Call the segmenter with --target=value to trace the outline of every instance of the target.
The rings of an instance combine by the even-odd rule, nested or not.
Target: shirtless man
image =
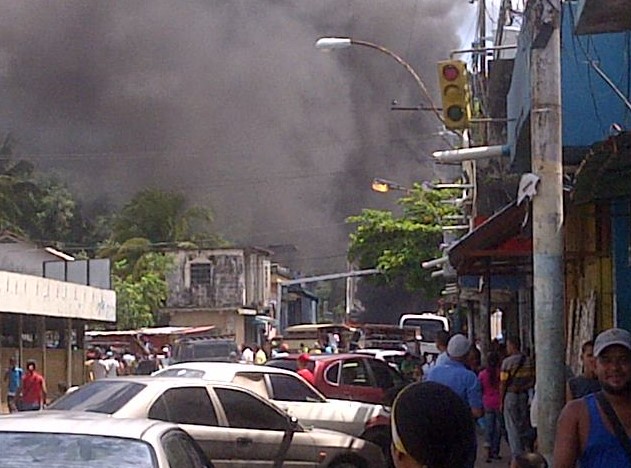
[[[631,467],[631,457],[625,451],[615,434],[609,421],[596,397],[596,393],[568,402],[564,408],[558,420],[554,452],[554,468],[574,468],[579,461],[581,468],[594,468]],[[627,435],[631,435],[631,334],[626,330],[614,328],[605,331],[598,335],[594,343],[594,355],[596,359],[596,374],[602,386],[602,393],[606,399],[610,403],[626,431]]]

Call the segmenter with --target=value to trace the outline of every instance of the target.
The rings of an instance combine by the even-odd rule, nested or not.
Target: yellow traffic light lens
[[[464,110],[462,107],[455,105],[451,105],[447,110],[447,115],[450,120],[457,122],[463,119],[465,114],[464,115]]]
[[[459,76],[460,73],[457,67],[453,65],[445,65],[442,70],[443,77],[448,81],[452,81],[456,80]]]

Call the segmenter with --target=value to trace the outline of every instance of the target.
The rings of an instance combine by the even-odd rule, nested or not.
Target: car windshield
[[[59,399],[50,405],[48,409],[63,410],[71,410],[84,411],[108,414],[113,414],[121,408],[146,386],[141,383],[118,380],[99,380],[83,386]]]
[[[2,450],[0,465],[5,468],[34,468],[38,467],[55,468],[99,468],[110,467],[124,468],[157,467],[156,456],[151,446],[145,442],[123,438],[105,436],[47,433],[0,432],[0,446]]]
[[[157,377],[173,377],[196,378],[204,378],[205,372],[201,370],[184,368],[168,368],[154,375]]]

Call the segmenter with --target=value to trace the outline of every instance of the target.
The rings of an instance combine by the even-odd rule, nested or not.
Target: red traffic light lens
[[[443,77],[447,80],[449,81],[453,81],[457,79],[460,73],[458,69],[458,68],[453,65],[445,65],[442,70]]]

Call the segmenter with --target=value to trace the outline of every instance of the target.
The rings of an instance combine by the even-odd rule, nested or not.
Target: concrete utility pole
[[[533,28],[533,40],[531,54],[531,83],[532,89],[531,128],[531,150],[532,172],[540,177],[538,192],[532,201],[533,215],[533,273],[536,367],[538,411],[538,437],[539,451],[551,462],[554,445],[556,422],[564,403],[564,361],[565,357],[564,312],[563,223],[562,160],[561,106],[560,25],[561,0],[537,0],[529,2],[529,22]]]

